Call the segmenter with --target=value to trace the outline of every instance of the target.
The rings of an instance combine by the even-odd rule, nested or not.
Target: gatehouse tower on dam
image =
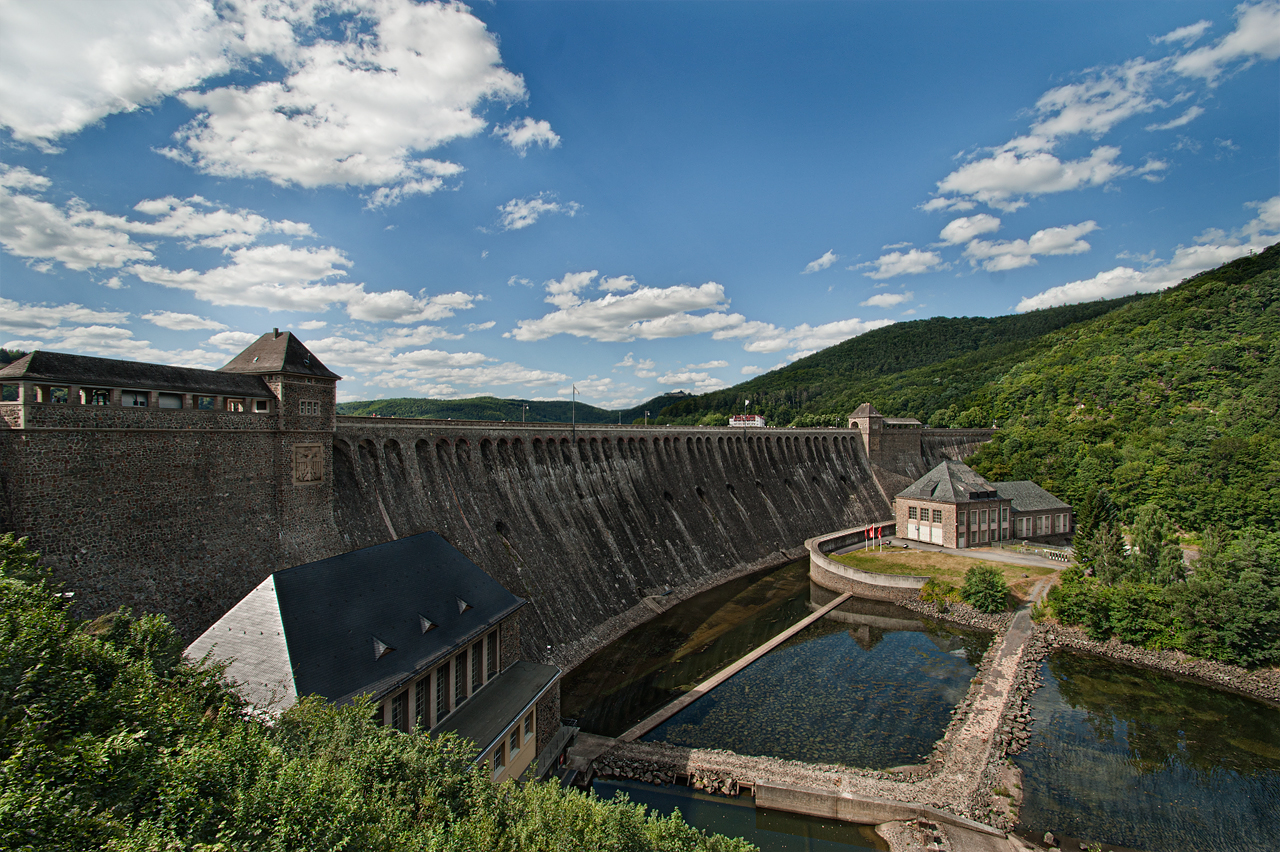
[[[267,332],[220,370],[201,370],[37,351],[0,370],[0,384],[17,387],[17,401],[0,402],[0,529],[29,537],[86,617],[124,606],[166,613],[188,640],[198,635],[275,570],[427,531],[437,531],[513,593],[531,602],[522,613],[522,640],[529,657],[571,664],[614,635],[676,599],[749,571],[801,555],[807,537],[891,518],[891,495],[944,459],[962,459],[991,437],[991,430],[933,429],[895,422],[891,440],[869,441],[860,419],[852,429],[583,426],[344,417],[336,414],[336,375],[288,331]]]

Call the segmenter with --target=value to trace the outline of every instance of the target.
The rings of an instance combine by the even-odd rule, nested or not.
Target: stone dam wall
[[[0,528],[28,536],[75,599],[77,615],[92,617],[120,606],[168,614],[185,638],[194,638],[273,571],[427,530],[437,530],[512,591],[529,600],[523,635],[528,656],[570,666],[608,640],[678,599],[748,571],[803,556],[803,540],[822,533],[888,520],[897,485],[943,458],[964,458],[991,435],[987,430],[914,430],[916,443],[872,459],[858,430],[589,427],[338,417],[311,431],[250,416],[227,422],[146,413],[121,423],[79,422],[92,413],[56,407],[73,422],[0,423]],[[291,477],[293,446],[310,442],[323,450],[324,480],[300,485]]]
[[[535,658],[569,662],[559,650],[579,642],[594,629],[670,588],[696,586],[726,569],[746,569],[786,559],[807,537],[889,518],[889,500],[875,478],[858,433],[850,430],[594,428],[512,424],[458,425],[340,417],[334,444],[335,521],[347,548],[361,547],[431,529],[437,530],[513,592],[532,601],[524,625],[525,651]]]

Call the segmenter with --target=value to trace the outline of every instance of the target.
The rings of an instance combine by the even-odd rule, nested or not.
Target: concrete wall
[[[690,583],[727,568],[752,563],[817,534],[888,517],[888,504],[873,477],[856,432],[846,430],[592,429],[488,424],[481,426],[340,417],[334,445],[335,515],[345,548],[361,547],[431,529],[437,530],[514,593],[531,601],[522,624],[524,650],[532,659],[555,659],[555,651],[665,588]]]

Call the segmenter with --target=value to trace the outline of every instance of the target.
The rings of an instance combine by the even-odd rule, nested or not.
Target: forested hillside
[[[852,338],[780,369],[727,389],[691,397],[668,406],[661,414],[663,423],[688,424],[722,422],[726,415],[742,412],[748,399],[750,412],[761,414],[777,425],[843,425],[845,416],[867,400],[886,414],[915,417],[941,425],[984,425],[980,416],[975,422],[951,423],[965,412],[957,402],[1035,351],[1047,333],[1108,313],[1138,297],[1128,297],[999,317],[943,317],[899,323]]]
[[[1032,479],[1076,504],[1094,487],[1106,487],[1126,522],[1147,503],[1163,508],[1181,528],[1199,531],[1211,524],[1280,530],[1280,288],[1280,245],[1261,254],[1243,258],[1084,324],[1050,335],[1048,345],[964,401],[1001,425],[995,439],[970,461],[977,470],[992,479]]]

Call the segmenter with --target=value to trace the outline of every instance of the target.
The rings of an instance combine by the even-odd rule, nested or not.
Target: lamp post
[[[527,403],[522,403],[522,424],[526,422],[526,418],[527,412],[529,407]]]
[[[571,431],[576,445],[576,384],[571,385]]]
[[[645,423],[646,428],[647,426],[648,418],[650,414],[651,413],[647,410],[644,411]]]

